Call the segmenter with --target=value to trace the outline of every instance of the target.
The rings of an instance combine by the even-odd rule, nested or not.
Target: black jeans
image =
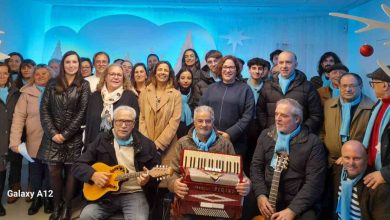
[[[53,194],[48,190],[50,190],[49,171],[46,163],[45,165],[41,160],[35,158],[34,160],[35,162],[33,163],[29,163],[29,168],[30,182],[32,190],[34,192],[34,196],[35,195],[49,196]],[[39,191],[41,191],[41,194],[38,194]]]

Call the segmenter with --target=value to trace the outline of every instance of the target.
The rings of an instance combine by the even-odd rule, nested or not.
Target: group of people
[[[80,219],[103,219],[120,212],[127,219],[169,219],[169,205],[187,197],[189,187],[182,180],[180,157],[182,150],[188,149],[240,155],[243,161],[244,178],[236,186],[237,193],[244,197],[243,219],[250,219],[259,214],[272,219],[390,219],[390,201],[388,197],[390,177],[389,123],[390,119],[390,77],[380,68],[367,75],[378,99],[377,104],[362,93],[363,79],[359,74],[351,73],[334,52],[326,52],[319,60],[318,75],[309,81],[304,73],[298,69],[297,57],[293,52],[276,50],[270,54],[270,61],[257,57],[246,61],[250,76],[245,80],[241,74],[245,61],[231,55],[223,56],[220,51],[210,50],[205,57],[206,65],[201,68],[199,56],[193,48],[183,52],[181,69],[176,75],[169,61],[160,61],[156,54],[149,54],[146,65],[118,59],[111,63],[107,52],[98,52],[91,59],[80,57],[76,51],[67,51],[61,60],[52,59],[48,65],[38,64],[16,52],[9,54],[10,58],[0,65],[0,193],[4,192],[8,162],[10,167],[8,185],[11,191],[20,191],[21,151],[26,150],[33,161],[29,162],[29,186],[34,194],[28,214],[34,216],[44,205],[44,212],[51,213],[50,220],[70,219],[72,212],[72,200],[80,191],[80,183],[91,183],[103,188],[110,182],[111,173],[94,170],[92,164],[102,162],[110,166],[123,165],[130,173],[145,171],[138,178],[123,182],[118,192],[108,194],[95,202],[88,203],[82,210]],[[288,168],[282,171],[276,203],[270,200],[270,191],[279,154],[283,152],[289,156]],[[173,167],[174,174],[166,180],[158,181],[147,174],[148,170],[160,164]],[[172,212],[172,219],[196,219],[200,217],[189,215],[182,216]],[[39,196],[41,191],[53,191],[53,196]],[[6,201],[13,204],[18,198],[11,195]],[[0,217],[7,213],[0,203]]]

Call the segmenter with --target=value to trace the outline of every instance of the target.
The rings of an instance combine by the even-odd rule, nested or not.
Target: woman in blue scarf
[[[29,163],[29,183],[35,195],[38,195],[40,190],[50,190],[49,181],[49,174],[47,166],[40,160],[36,158],[37,153],[44,133],[41,125],[39,108],[42,100],[42,96],[48,82],[55,73],[51,68],[44,64],[40,64],[33,70],[33,74],[29,83],[28,83],[20,89],[21,95],[16,105],[11,128],[10,141],[10,147],[12,151],[19,154],[22,148],[26,149],[29,155],[35,161]],[[33,215],[37,213],[42,205],[43,204],[45,213],[50,213],[52,210],[52,203],[51,198],[47,197],[42,198],[35,196],[28,211],[28,215]],[[26,144],[22,147],[23,142],[22,137],[24,127],[26,130]]]
[[[19,97],[19,93],[17,88],[12,85],[12,80],[10,71],[9,67],[5,64],[0,63],[0,200],[4,189],[6,174],[6,156],[8,152],[9,142],[9,137],[13,115],[14,109],[17,101]],[[6,213],[4,208],[0,202],[0,216],[4,216]]]
[[[195,104],[193,98],[193,74],[191,69],[189,68],[185,68],[180,70],[176,76],[176,80],[178,85],[178,90],[180,91],[182,99],[182,112],[181,119],[177,133],[178,138],[185,136],[188,132],[193,123],[192,117],[194,108],[195,108]]]

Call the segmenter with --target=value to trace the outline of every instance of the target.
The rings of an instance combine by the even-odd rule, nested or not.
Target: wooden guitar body
[[[126,173],[126,168],[120,165],[113,166],[111,167],[103,163],[98,162],[93,165],[92,166],[93,169],[100,172],[107,172],[112,173],[112,174],[107,184],[104,188],[102,188],[94,184],[84,183],[83,191],[85,198],[89,201],[94,201],[100,198],[104,195],[109,192],[114,192],[119,190],[120,188],[120,183],[117,179],[117,177],[122,175]]]

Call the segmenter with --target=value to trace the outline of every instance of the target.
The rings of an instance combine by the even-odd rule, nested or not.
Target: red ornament
[[[360,48],[360,54],[363,56],[368,57],[372,55],[374,51],[373,47],[371,45],[367,44],[363,45]]]

